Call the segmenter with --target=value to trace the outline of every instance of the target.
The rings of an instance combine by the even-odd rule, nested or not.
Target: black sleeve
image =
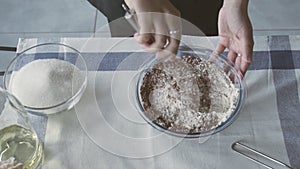
[[[125,37],[134,36],[132,35],[136,32],[135,31],[131,26],[124,18],[125,12],[122,7],[122,3],[124,3],[124,0],[88,0],[91,4],[106,16],[108,20],[111,33],[112,37]]]
[[[214,36],[218,34],[217,19],[218,21],[218,13],[223,3],[223,0],[171,0],[174,6],[181,12],[181,16],[184,20],[183,25],[183,34],[190,35],[202,35],[204,34],[199,34],[199,30],[208,36]],[[125,11],[122,9],[121,4],[124,3],[124,0],[87,0],[107,17],[112,35],[113,36],[132,36],[135,31],[133,29],[129,24],[124,18]]]
[[[123,17],[125,13],[121,6],[121,5],[123,2],[123,0],[88,0],[91,4],[104,14],[108,19],[109,22],[120,18],[121,17]]]

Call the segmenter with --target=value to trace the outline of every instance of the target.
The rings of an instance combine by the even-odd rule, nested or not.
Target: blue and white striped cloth
[[[206,142],[200,144],[198,139],[181,140],[172,148],[159,154],[155,153],[157,147],[166,143],[162,140],[142,145],[132,145],[120,137],[112,137],[111,130],[102,131],[105,126],[101,123],[104,118],[113,131],[129,137],[140,136],[145,134],[136,134],[144,130],[135,131],[138,125],[128,124],[133,115],[125,112],[134,111],[128,97],[128,85],[135,71],[153,55],[146,53],[130,38],[73,38],[51,39],[20,39],[18,46],[18,52],[36,44],[48,42],[60,42],[71,46],[80,51],[86,60],[90,75],[89,84],[86,92],[79,104],[73,110],[48,117],[40,117],[32,116],[37,131],[44,142],[45,156],[44,168],[258,168],[258,165],[230,150],[230,145],[238,140],[296,168],[300,168],[300,61],[300,36],[256,36],[252,63],[245,77],[247,95],[240,114],[231,126],[209,138]],[[217,42],[217,37],[206,38],[202,37],[183,36],[182,43],[189,46],[202,46],[213,49]],[[103,117],[96,121],[100,113]],[[148,128],[144,131],[156,132]],[[128,117],[120,118],[120,114]],[[146,149],[141,152],[137,149]],[[95,127],[91,130],[91,124]],[[143,154],[139,159],[139,153]]]

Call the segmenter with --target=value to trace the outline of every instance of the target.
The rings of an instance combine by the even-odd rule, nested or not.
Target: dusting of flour
[[[141,95],[144,109],[150,118],[156,123],[169,130],[186,133],[194,133],[208,131],[215,128],[223,122],[226,121],[233,112],[235,110],[239,91],[225,74],[223,70],[208,61],[199,58],[194,56],[185,56],[181,59],[173,61],[161,62],[153,66],[152,70],[147,73],[146,74],[143,79],[143,83],[141,87]]]
[[[21,101],[23,105],[30,107],[41,108],[47,107],[54,106],[67,100],[75,93],[79,90],[81,86],[84,81],[84,74],[76,67],[72,64],[66,61],[55,59],[40,59],[31,62],[25,65],[19,70],[13,72],[11,78],[9,87],[9,91],[14,95]]]

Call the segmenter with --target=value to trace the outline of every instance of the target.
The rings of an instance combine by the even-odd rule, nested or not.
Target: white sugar
[[[12,73],[9,89],[9,91],[19,99],[23,105],[30,107],[40,108],[45,107],[54,106],[67,100],[75,93],[80,89],[81,85],[84,81],[84,74],[76,67],[72,64],[66,61],[55,59],[41,59],[30,62],[21,68],[21,69]]]

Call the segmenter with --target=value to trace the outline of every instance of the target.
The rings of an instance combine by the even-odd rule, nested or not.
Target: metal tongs
[[[261,156],[259,157],[264,157],[264,158],[276,163],[280,165],[285,167],[286,168],[293,169],[292,167],[280,161],[261,152],[243,144],[239,142],[234,142],[231,147],[234,151],[244,156],[250,160],[254,161],[254,162],[263,166],[269,169],[273,169],[274,168],[270,166],[250,156],[243,152],[236,149],[237,146],[239,146],[255,154]]]

